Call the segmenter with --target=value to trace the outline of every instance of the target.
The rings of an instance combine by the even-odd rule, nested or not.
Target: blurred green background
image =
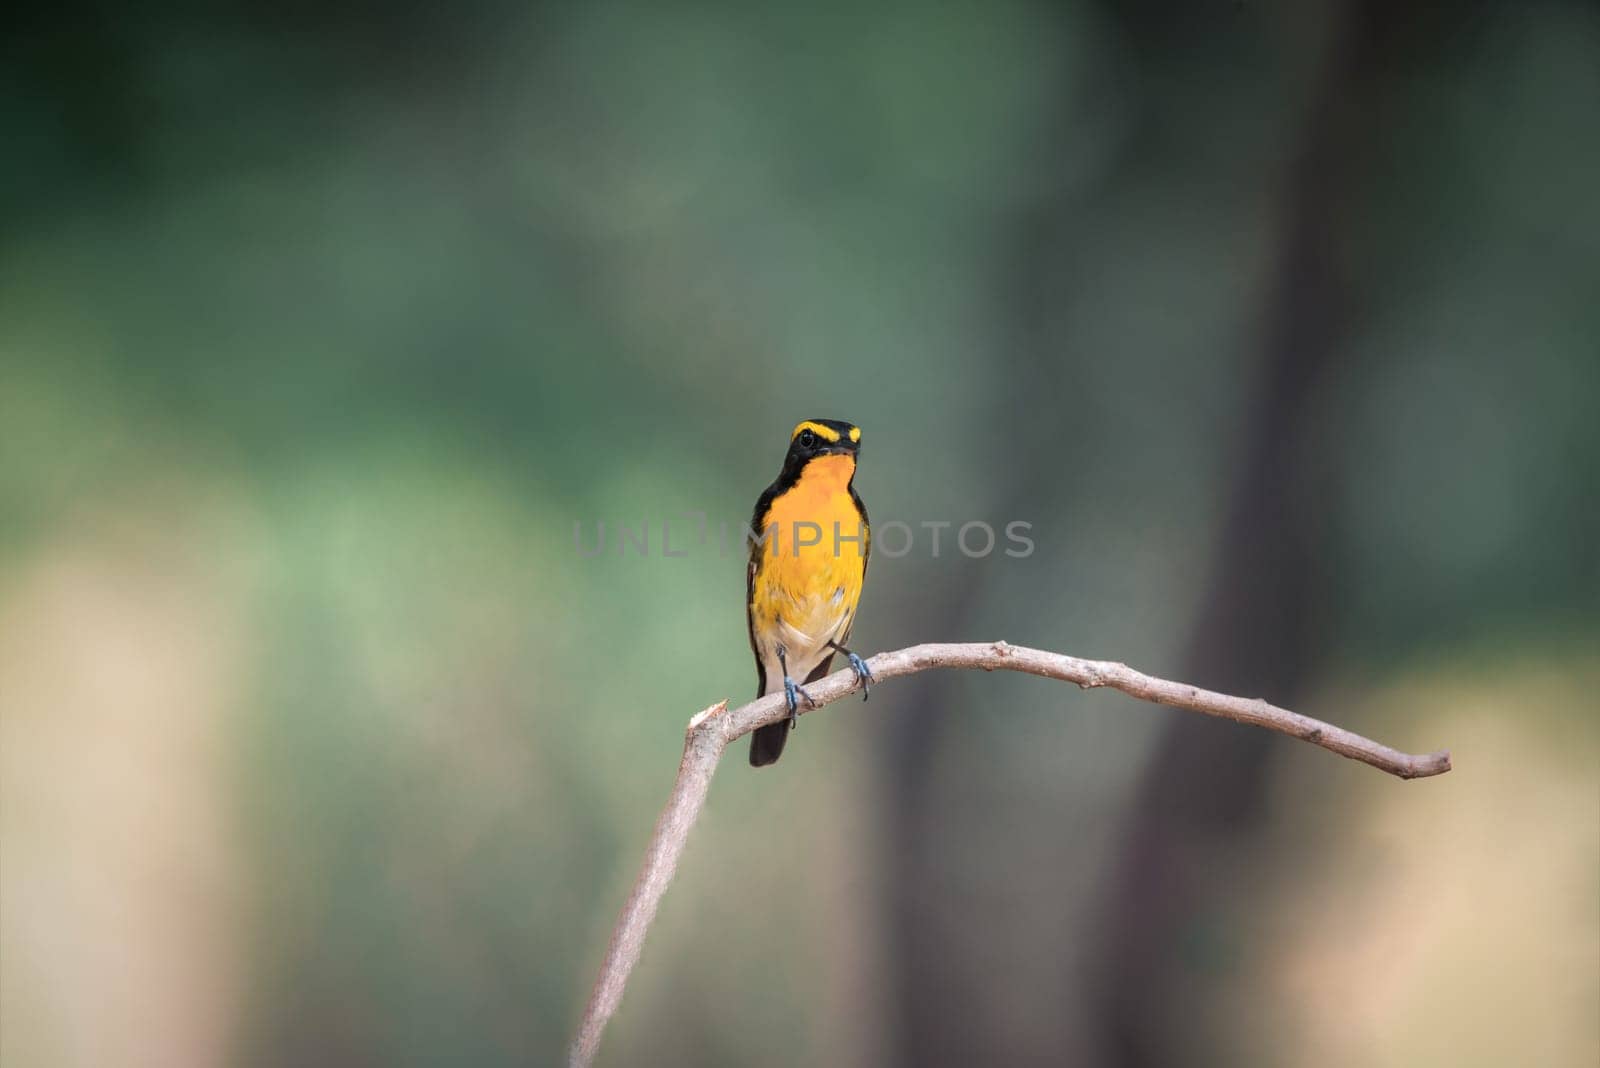
[[[560,1058],[673,774],[690,714],[753,691],[738,554],[661,557],[661,522],[743,521],[801,417],[844,417],[866,429],[859,489],[876,519],[1032,522],[1033,556],[875,558],[854,645],[868,653],[921,641],[1007,638],[1288,704],[1414,752],[1450,746],[1456,771],[1410,785],[1282,737],[1028,678],[925,674],[807,719],[775,770],[725,765],[602,1053],[603,1064],[1592,1065],[1600,1061],[1600,553],[1600,196],[1600,13],[1584,3],[1061,3],[416,6],[157,2],[24,7],[0,54],[0,1058],[8,1065],[532,1064]],[[651,554],[616,553],[616,524],[651,524]],[[572,530],[605,521],[609,551],[580,557]]]

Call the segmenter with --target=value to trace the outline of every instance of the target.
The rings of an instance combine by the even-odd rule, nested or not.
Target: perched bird
[[[868,692],[872,674],[860,657],[846,646],[855,618],[870,550],[870,528],[866,509],[853,487],[862,431],[848,422],[818,419],[801,422],[794,428],[780,475],[758,499],[752,519],[747,594],[748,629],[758,671],[758,697],[780,692],[787,694],[788,719],[757,729],[751,737],[750,764],[759,767],[777,762],[795,722],[799,699],[812,700],[801,686],[827,676],[835,652],[843,653]]]

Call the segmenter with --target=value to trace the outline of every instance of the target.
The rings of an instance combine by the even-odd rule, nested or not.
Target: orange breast
[[[751,606],[758,635],[765,629],[790,648],[819,647],[831,638],[843,642],[860,596],[865,560],[865,542],[852,540],[862,533],[860,516],[848,488],[854,469],[854,457],[847,455],[819,457],[808,464],[794,487],[774,500],[761,526],[772,533],[773,541],[763,547]],[[800,540],[818,539],[816,544],[799,545],[796,538],[798,523]],[[834,539],[836,523],[841,540]]]

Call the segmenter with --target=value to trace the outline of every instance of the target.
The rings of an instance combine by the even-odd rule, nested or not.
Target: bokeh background
[[[603,1051],[603,1064],[1593,1065],[1600,1061],[1600,508],[1600,12],[1584,3],[1139,3],[374,5],[371,3],[23,5],[0,41],[0,1058],[8,1065],[547,1064],[561,1057],[697,709],[752,693],[740,557],[693,545],[691,511],[736,524],[771,477],[798,418],[845,417],[866,428],[859,488],[877,519],[1032,522],[1033,556],[969,559],[950,549],[873,560],[856,646],[996,638],[1097,657],[1295,707],[1413,751],[1452,747],[1456,771],[1412,784],[1267,733],[1027,678],[924,674],[806,719],[776,769],[726,764]],[[650,554],[616,551],[618,524],[650,524]],[[606,552],[585,558],[573,539],[605,522]],[[689,556],[661,556],[666,519]]]

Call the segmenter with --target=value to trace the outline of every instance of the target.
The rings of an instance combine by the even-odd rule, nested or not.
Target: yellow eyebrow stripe
[[[802,432],[808,429],[827,442],[836,443],[841,439],[837,431],[823,425],[809,421],[805,421],[796,426],[791,436],[791,441]],[[852,440],[858,440],[860,431],[853,431]]]
[[[849,432],[850,440],[855,443],[859,443],[861,439],[861,431],[859,427],[852,427]]]

